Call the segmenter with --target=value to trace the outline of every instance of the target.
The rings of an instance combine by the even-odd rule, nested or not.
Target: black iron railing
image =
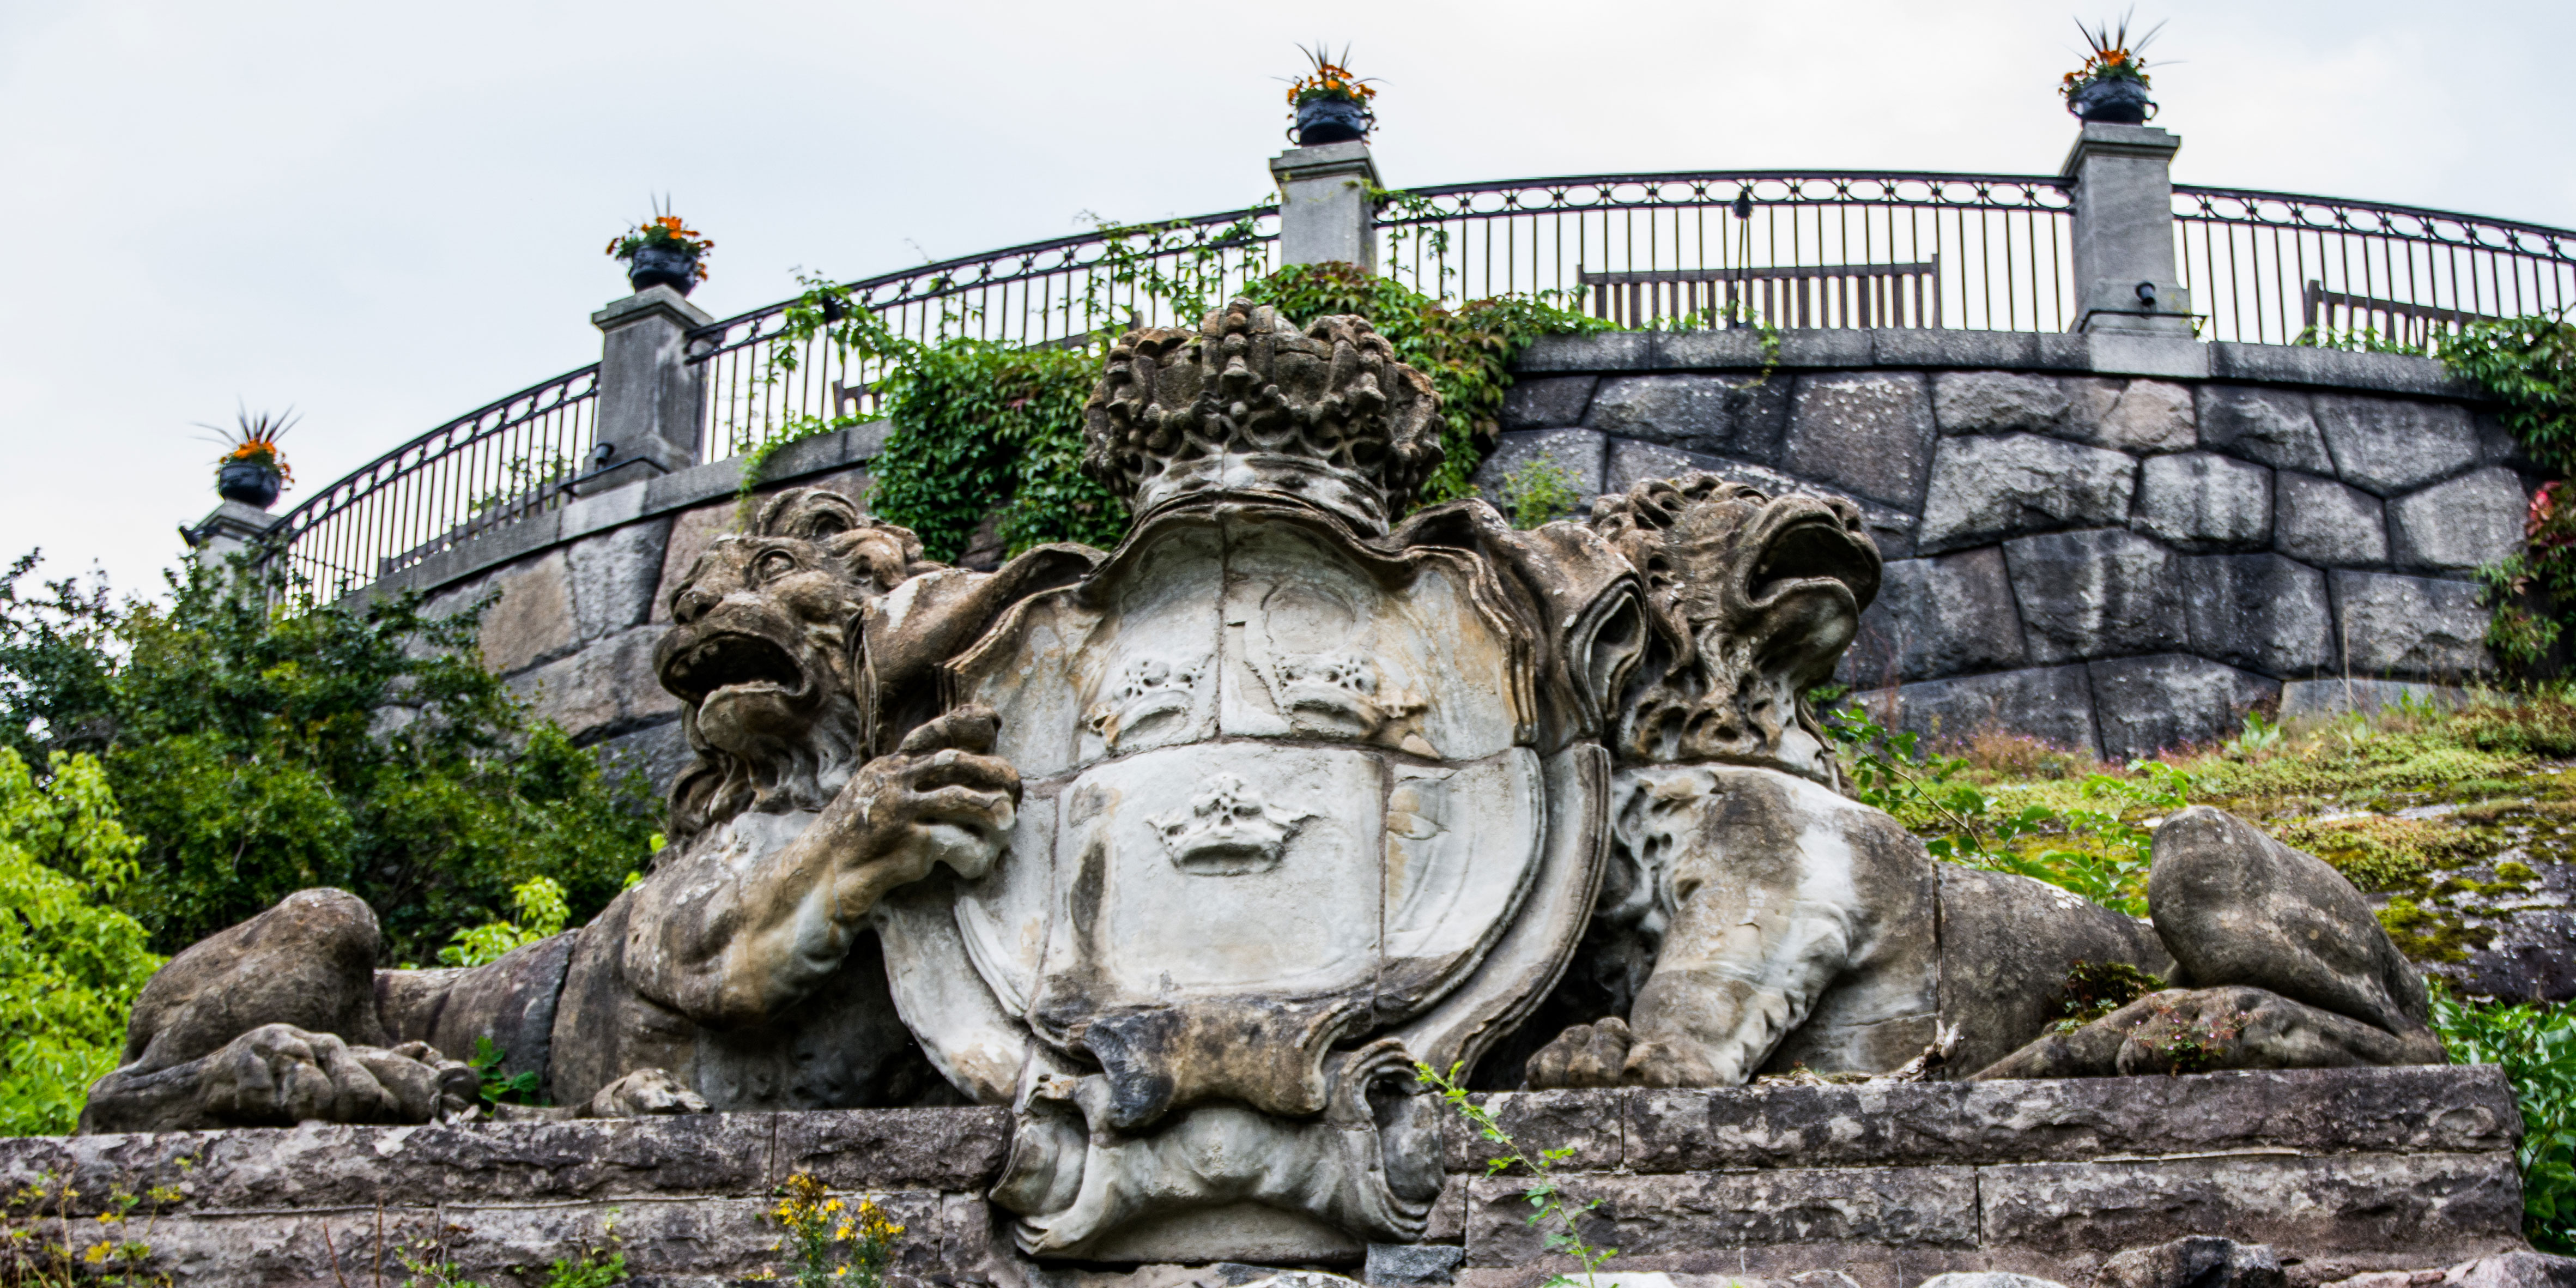
[[[1380,263],[1400,281],[1453,301],[1524,291],[1558,291],[1560,301],[1632,327],[1750,324],[1838,327],[1900,325],[2009,330],[2062,330],[2073,318],[2068,252],[2071,203],[2061,180],[2052,177],[1881,172],[1699,172],[1584,176],[1415,189],[1392,198],[1381,215]]]
[[[1098,331],[1198,321],[1181,315],[1200,304],[1223,302],[1228,292],[1270,271],[1278,219],[1268,208],[1254,208],[1060,238],[853,282],[845,286],[851,305],[872,310],[897,335],[918,340],[963,336],[1027,345],[1077,342]],[[797,338],[786,335],[791,300],[714,323],[693,335],[691,360],[705,365],[708,393],[701,459],[720,459],[744,452],[796,422],[868,413],[874,406],[871,384],[881,373],[881,359],[840,350],[821,334]]]
[[[599,369],[595,363],[508,396],[419,436],[327,487],[282,516],[270,530],[269,540],[316,592],[328,598],[371,583],[475,535],[559,505],[593,445]]]
[[[1381,271],[1447,301],[1532,292],[1632,328],[1889,326],[2061,332],[2075,319],[2071,256],[2073,196],[2059,177],[1878,172],[1694,172],[1602,175],[1428,187],[1387,195],[1376,227]],[[2283,343],[2377,340],[2412,344],[2473,319],[2563,309],[2576,299],[2576,232],[2409,207],[2242,190],[2177,186],[2174,197],[2178,261],[2203,338]],[[1276,210],[1254,208],[1054,239],[852,282],[844,290],[897,334],[919,340],[964,336],[1023,345],[1076,343],[1130,326],[1182,323],[1274,265]],[[327,592],[363,585],[480,532],[559,505],[591,448],[598,368],[589,366],[492,404],[401,446],[290,511],[271,532],[295,567]],[[689,359],[706,373],[700,459],[726,459],[792,429],[872,413],[881,360],[790,329],[792,299],[712,324],[692,335]]]
[[[2203,338],[2281,344],[2376,340],[2419,348],[2436,334],[2472,320],[2560,311],[2576,300],[2576,232],[2427,209],[2268,192],[2178,185],[2174,191],[2178,265],[2204,323]]]

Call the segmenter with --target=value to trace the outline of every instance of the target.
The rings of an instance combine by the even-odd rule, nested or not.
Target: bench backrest
[[[1664,319],[1687,319],[1699,325],[1770,323],[1781,328],[1937,327],[1942,325],[1937,256],[1927,262],[1909,263],[1579,272],[1579,280],[1589,295],[1593,314],[1628,328],[1647,328]]]

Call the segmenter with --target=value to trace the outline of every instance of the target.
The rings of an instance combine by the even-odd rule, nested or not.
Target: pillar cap
[[[1347,174],[1364,174],[1371,184],[1379,184],[1379,178],[1371,152],[1364,140],[1307,147],[1292,148],[1269,160],[1269,167],[1276,180],[1281,183]]]
[[[2097,122],[2084,123],[2059,172],[2062,177],[2076,178],[2081,164],[2089,155],[2116,156],[2169,160],[2182,146],[2180,137],[2158,127]]]
[[[613,301],[591,315],[591,321],[602,331],[612,331],[660,316],[689,328],[705,326],[714,320],[711,315],[691,304],[676,290],[668,286],[656,285],[638,293]]]

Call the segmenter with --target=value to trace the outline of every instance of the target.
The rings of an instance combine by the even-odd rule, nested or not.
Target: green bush
[[[2525,1128],[2517,1159],[2525,1182],[2526,1236],[2541,1250],[2563,1254],[2576,1250],[2576,1010],[2565,1004],[2501,1004],[2485,999],[2456,999],[2436,982],[2433,992],[2433,1023],[2454,1063],[2500,1065],[2512,1083]]]
[[[0,1136],[66,1133],[72,1129],[89,1085],[117,1065],[130,1003],[163,959],[148,951],[145,928],[113,905],[135,880],[138,842],[118,824],[115,799],[98,762],[87,756],[55,756],[42,783],[16,751],[0,747]]]
[[[475,642],[480,610],[431,619],[415,594],[355,608],[316,603],[281,582],[195,565],[171,577],[168,602],[111,603],[105,590],[59,582],[22,596],[33,555],[19,561],[0,594],[0,741],[34,763],[53,750],[94,754],[140,847],[138,876],[117,898],[167,953],[257,913],[298,888],[334,885],[366,898],[384,925],[389,961],[424,960],[460,926],[498,920],[514,886],[541,875],[560,883],[576,924],[601,908],[649,853],[654,808],[640,774],[613,775],[482,668]]]

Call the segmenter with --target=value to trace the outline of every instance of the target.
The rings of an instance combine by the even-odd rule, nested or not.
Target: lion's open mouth
[[[773,641],[752,634],[726,632],[711,635],[672,657],[664,667],[664,687],[688,701],[699,702],[721,689],[764,685],[785,692],[796,692],[804,686],[804,670],[787,650]]]
[[[1785,593],[1826,582],[1839,583],[1862,603],[1873,597],[1879,580],[1878,562],[1829,511],[1797,516],[1769,536],[1756,558],[1746,584],[1746,600],[1755,605],[1767,604]]]

